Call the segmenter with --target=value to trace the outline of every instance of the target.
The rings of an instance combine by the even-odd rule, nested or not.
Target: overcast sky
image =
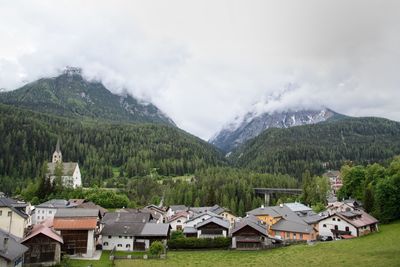
[[[87,79],[101,79],[110,90],[117,93],[127,89],[133,96],[152,102],[170,116],[181,128],[206,140],[225,124],[255,106],[260,112],[288,109],[315,108],[326,106],[338,112],[356,116],[375,115],[400,121],[400,1],[372,0],[336,0],[332,1],[316,0],[289,1],[247,0],[240,1],[228,0],[192,1],[188,0],[98,1],[12,1],[0,0],[0,87],[10,90],[41,77],[54,76],[67,65],[82,67]]]

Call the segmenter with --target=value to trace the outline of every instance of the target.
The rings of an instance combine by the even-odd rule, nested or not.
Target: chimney
[[[264,209],[264,205],[262,203],[261,208],[262,209]]]
[[[5,252],[6,250],[7,252],[8,246],[9,237],[7,236],[4,237],[3,245]]]
[[[279,205],[282,209],[283,208],[283,204],[282,203]]]

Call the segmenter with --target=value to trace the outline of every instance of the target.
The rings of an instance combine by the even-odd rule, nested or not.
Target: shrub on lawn
[[[159,241],[154,241],[151,245],[149,249],[150,256],[151,255],[158,255],[162,254],[162,253],[164,250],[164,245]]]
[[[178,231],[173,231],[171,234],[170,240],[171,239],[183,238],[185,237],[183,233],[183,231],[177,230]]]
[[[231,244],[231,240],[232,239],[223,237],[211,238],[200,238],[190,237],[188,238],[180,238],[172,239],[168,240],[168,247],[171,249],[196,249],[217,248],[229,248]]]

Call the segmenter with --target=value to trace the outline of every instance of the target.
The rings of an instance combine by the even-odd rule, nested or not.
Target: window
[[[0,209],[0,216],[2,216],[2,211]]]
[[[275,235],[278,236],[280,235],[280,231],[275,231]]]
[[[119,238],[122,238],[122,236],[119,236]]]
[[[341,221],[341,219],[336,220],[339,221]]]
[[[122,247],[122,244],[118,244],[117,247]]]
[[[349,227],[347,225],[345,228],[345,231],[349,231]]]
[[[112,237],[113,236],[109,235],[108,238],[111,239]]]
[[[338,225],[336,225],[334,226],[335,230],[338,230]]]
[[[288,232],[286,232],[286,238],[290,238],[290,233]]]
[[[52,211],[50,209],[49,214],[52,214]]]
[[[303,237],[303,234],[301,232],[300,234],[300,238],[302,241]]]
[[[293,239],[296,239],[296,233],[293,233]]]
[[[104,241],[103,246],[108,246],[108,242],[105,242]]]
[[[8,217],[11,217],[12,213],[10,210],[8,213]]]
[[[323,227],[326,228],[326,224],[323,224]]]
[[[127,239],[129,237],[126,236],[123,238]]]
[[[181,220],[177,220],[177,223],[181,223]]]
[[[130,244],[128,244],[127,243],[126,248],[130,248]]]
[[[333,221],[336,221],[336,218],[332,218]]]
[[[133,239],[132,235],[131,237],[130,235],[130,239]]]

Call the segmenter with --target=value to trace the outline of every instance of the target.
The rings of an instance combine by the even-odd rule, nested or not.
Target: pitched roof
[[[63,162],[61,163],[47,163],[48,170],[48,174],[51,176],[55,175],[55,171],[58,164],[61,164],[62,166],[62,175],[65,176],[72,176],[75,170],[78,165],[78,163],[74,162]]]
[[[184,211],[189,210],[187,209],[189,208],[184,205],[172,205],[168,207],[173,211]]]
[[[303,204],[298,202],[293,202],[295,203],[285,203],[284,205],[290,209],[291,210],[295,212],[302,211],[309,211],[313,210],[309,207]]]
[[[21,242],[22,243],[40,234],[42,234],[60,243],[63,243],[63,240],[61,236],[54,231],[49,227],[48,227],[44,224],[35,224],[37,225],[33,225],[33,227],[31,231],[28,234]]]
[[[0,197],[0,207],[7,207],[17,214],[25,219],[29,217],[25,212],[23,209],[28,205],[27,203],[18,201],[10,198],[4,197]]]
[[[169,234],[170,229],[170,225],[169,224],[159,223],[146,223],[143,228],[141,232],[138,236],[158,236],[167,237]]]
[[[271,226],[271,229],[277,231],[293,232],[298,233],[310,233],[313,231],[313,227],[309,226],[311,225],[299,223],[295,221],[290,221],[285,219],[281,219],[276,223]]]
[[[0,257],[6,259],[6,261],[13,261],[22,256],[28,249],[27,247],[23,245],[18,242],[19,241],[15,236],[11,235],[4,231],[0,229]],[[6,237],[8,239],[7,244],[8,245],[4,246]]]
[[[183,212],[180,212],[174,215],[168,219],[168,222],[170,222],[182,217],[188,218],[186,217],[190,214],[189,213],[185,211],[181,211]]]
[[[208,219],[199,223],[196,227],[197,229],[202,227],[210,223],[214,223],[218,225],[227,229],[229,229],[230,225],[231,224],[227,221],[220,219],[216,217],[212,217]]]
[[[358,210],[357,211],[353,211],[343,212],[336,213],[336,215],[340,217],[357,228],[374,224],[378,223],[378,220],[369,214],[364,211]]]
[[[136,236],[140,234],[145,224],[146,223],[138,222],[111,222],[106,224],[105,224],[101,232],[102,235],[107,235],[116,236],[114,235],[123,236]]]
[[[50,200],[49,200],[36,206],[36,207],[45,208],[63,208],[72,207],[75,205],[64,199],[52,199]]]
[[[247,213],[247,214],[256,215],[268,215],[274,217],[281,217],[281,215],[271,207],[261,207],[252,210],[248,212]]]
[[[249,215],[249,216],[241,220],[240,222],[236,223],[234,228],[232,231],[232,235],[233,235],[240,230],[246,227],[247,226],[252,228],[257,231],[261,234],[265,236],[267,236],[267,226],[265,225],[253,215]]]
[[[144,212],[109,212],[111,213],[106,213],[104,217],[102,219],[102,223],[105,224],[110,224],[115,222],[132,223],[145,223],[150,221],[152,216],[150,213]]]
[[[223,217],[214,213],[210,211],[208,211],[206,212],[197,214],[193,216],[188,220],[184,223],[187,223],[194,220],[202,217],[207,215],[211,217],[216,217],[222,219]]]
[[[197,229],[193,227],[190,227],[186,226],[185,228],[184,226],[183,233],[186,234],[193,234],[197,233]]]
[[[88,217],[93,217],[97,219],[99,212],[99,210],[97,209],[76,209],[64,208],[60,208],[62,209],[58,209],[54,217],[55,218],[69,218]]]
[[[53,226],[55,230],[92,230],[96,228],[97,226],[97,218],[54,218]]]

